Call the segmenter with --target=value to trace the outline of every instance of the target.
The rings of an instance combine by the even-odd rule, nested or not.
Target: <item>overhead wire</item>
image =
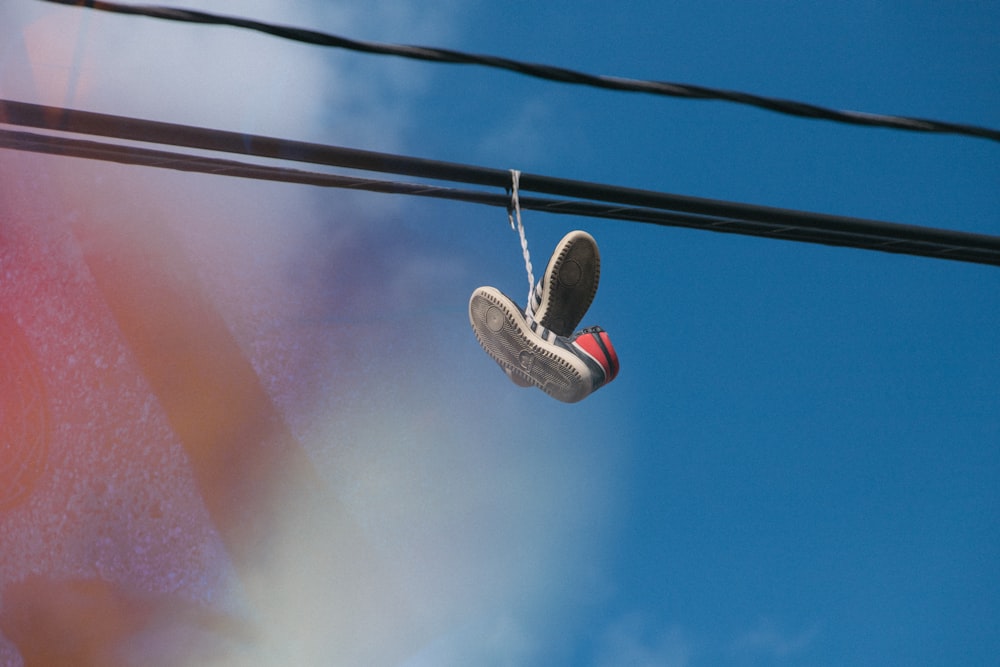
[[[592,74],[567,68],[435,47],[395,44],[358,40],[313,30],[274,24],[256,20],[187,9],[148,5],[131,5],[101,0],[42,0],[51,3],[86,7],[94,10],[173,21],[243,28],[302,43],[440,63],[476,65],[514,72],[524,75],[547,80],[613,90],[682,98],[725,101],[759,108],[788,115],[855,125],[880,127],[919,132],[952,134],[986,139],[1000,142],[1000,130],[980,126],[913,117],[833,109],[808,103],[741,92],[681,83]]]
[[[0,100],[0,124],[247,156],[493,187],[498,192],[486,192],[421,183],[406,183],[295,169],[65,136],[0,129],[0,148],[236,177],[436,198],[507,208],[511,198],[501,191],[510,185],[510,171],[504,170],[212,129],[5,100]],[[1000,266],[1000,237],[995,236],[699,198],[524,173],[520,174],[519,189],[562,198],[520,196],[521,209],[629,221],[881,251]]]

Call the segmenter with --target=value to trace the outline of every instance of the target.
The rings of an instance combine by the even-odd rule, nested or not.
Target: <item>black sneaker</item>
[[[559,335],[535,322],[529,322],[515,303],[496,288],[485,286],[475,290],[470,298],[469,309],[470,322],[481,347],[513,378],[528,386],[537,386],[552,397],[564,402],[577,402],[614,379],[619,369],[618,359],[607,333],[599,327],[588,327],[568,337]]]

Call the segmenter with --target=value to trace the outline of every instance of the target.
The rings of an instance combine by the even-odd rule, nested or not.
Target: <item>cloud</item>
[[[685,667],[690,664],[693,651],[692,644],[679,627],[675,626],[656,624],[640,613],[630,613],[616,620],[602,634],[593,667]]]
[[[751,654],[766,655],[778,658],[784,658],[807,651],[819,634],[820,630],[818,625],[814,625],[800,632],[791,632],[779,627],[772,619],[763,619],[753,629],[739,636],[733,643],[733,652],[740,654]]]
[[[31,0],[0,6],[1,55],[0,92],[17,99],[166,121],[349,144],[385,150],[399,147],[409,126],[408,115],[429,77],[427,66],[399,59],[369,56],[290,41],[239,28],[181,23],[59,6]],[[418,3],[384,0],[358,6],[337,2],[258,0],[205,0],[195,3],[174,0],[163,5],[184,7],[372,39],[437,41],[451,31],[455,2]]]
[[[508,162],[515,159],[525,163],[536,162],[543,158],[550,147],[549,139],[557,118],[551,103],[538,98],[530,98],[517,104],[509,114],[504,114],[496,126],[488,129],[476,148],[481,160],[487,162]]]
[[[515,667],[531,663],[540,645],[540,638],[534,635],[525,623],[507,614],[487,616],[461,625],[458,630],[437,638],[408,659],[400,667],[464,667],[471,664],[480,667]]]
[[[277,40],[253,39],[244,31],[208,28],[50,5],[41,2],[7,3],[3,9],[6,45],[22,44],[28,63],[7,61],[9,70],[28,65],[30,76],[7,77],[5,94],[22,99],[112,113],[218,127],[245,129],[251,122],[279,133],[319,122],[316,106],[325,76],[318,54]],[[243,4],[243,11],[250,16],[276,4],[271,0],[253,0]],[[203,9],[210,10],[222,3],[203,3]]]
[[[754,627],[730,642],[723,641],[709,646],[696,644],[680,625],[656,624],[645,613],[633,612],[617,619],[604,630],[596,647],[593,667],[686,667],[694,662],[695,657],[732,660],[781,660],[807,653],[820,633],[819,625],[814,625],[800,632],[789,632],[770,619],[763,619]]]
[[[127,619],[136,598],[147,608],[163,608],[177,596],[215,602],[252,616],[243,603],[255,588],[276,592],[257,620],[277,621],[260,640],[261,653],[240,664],[324,664],[323,656],[348,655],[374,643],[374,630],[345,637],[362,619],[356,611],[398,587],[386,579],[350,583],[330,571],[378,573],[350,517],[334,516],[334,501],[318,510],[298,500],[271,504],[279,523],[258,555],[238,539],[222,550],[213,529],[224,533],[228,526],[198,504],[209,495],[204,478],[196,488],[190,477],[199,448],[179,447],[178,420],[168,420],[169,392],[150,395],[150,372],[132,338],[122,341],[121,314],[107,312],[118,268],[99,276],[91,255],[114,257],[137,286],[144,280],[141,257],[149,255],[148,273],[184,289],[182,297],[157,305],[182,329],[236,339],[226,352],[239,368],[241,352],[257,372],[268,399],[284,398],[300,364],[328,367],[311,355],[314,329],[301,323],[305,308],[325,293],[301,294],[294,270],[319,246],[331,260],[364,264],[344,241],[370,234],[350,197],[304,188],[0,151],[0,221],[6,233],[1,263],[11,258],[3,293],[36,297],[3,301],[18,304],[14,317],[39,352],[56,407],[48,474],[18,512],[5,514],[0,537],[4,558],[0,588],[7,589],[30,572],[53,578],[73,576],[81,587],[53,588],[42,610],[7,602],[11,628],[22,615],[55,613],[68,596],[112,619]],[[373,66],[357,73],[328,51],[248,32],[117,16],[29,1],[0,4],[0,97],[238,131],[330,141],[378,141],[381,149],[398,148],[406,128],[398,120],[419,90],[417,78]],[[327,2],[248,1],[200,3],[199,8],[315,26],[332,19],[344,33],[389,18],[401,4],[388,2],[340,17]],[[397,300],[414,293],[403,281],[453,272],[437,270],[414,249],[401,268],[384,265]],[[160,636],[200,634],[198,615],[187,615],[136,631],[139,650],[160,645]],[[382,652],[399,655],[419,644],[400,633]],[[379,608],[382,627],[409,613],[403,604]],[[337,591],[368,590],[368,600],[347,602]],[[185,641],[172,641],[172,664],[181,664]],[[239,579],[217,575],[232,570],[227,558],[239,562]],[[323,234],[323,223],[345,230],[341,236]],[[218,488],[235,487],[220,468]],[[238,400],[223,412],[239,415]],[[115,585],[94,588],[93,577]],[[377,257],[379,243],[369,240],[368,246]],[[219,314],[225,325],[207,326]],[[265,564],[254,573],[255,555]]]
[[[143,229],[162,232],[179,258],[169,279],[199,286],[205,311],[213,307],[344,511],[335,523],[330,508],[279,503],[280,528],[265,541],[271,547],[259,578],[278,591],[264,617],[279,620],[253,657],[200,639],[204,651],[222,651],[217,664],[318,664],[344,648],[330,626],[358,624],[357,601],[346,602],[317,581],[331,562],[362,573],[368,558],[386,564],[368,590],[393,600],[381,608],[381,626],[416,618],[419,632],[385,638],[372,629],[352,637],[358,647],[384,640],[384,653],[404,656],[437,637],[455,664],[517,664],[535,652],[543,634],[527,620],[566,596],[564,580],[593,552],[614,505],[605,462],[571,437],[536,394],[512,392],[489,359],[470,369],[463,350],[479,355],[463,312],[471,263],[418,233],[402,233],[400,205],[338,192],[0,151],[1,216],[24,233],[9,254],[18,263],[12,291],[43,296],[32,340],[48,341],[45,359],[62,399],[80,423],[55,423],[53,468],[66,492],[29,503],[31,512],[5,516],[3,586],[31,572],[79,577],[88,603],[126,616],[134,601],[159,608],[164,593],[237,610],[260,582],[229,565],[187,467],[190,463],[164,415],[164,398],[153,396],[81,256],[92,250],[72,225],[91,222],[117,230],[127,241],[144,241]],[[417,63],[358,57],[233,29],[169,24],[32,2],[0,3],[0,94],[16,99],[205,126],[389,150],[403,148],[425,76]],[[450,29],[455,3],[376,2],[360,4],[274,0],[215,1],[197,7],[377,39],[434,43]],[[140,652],[202,636],[199,616],[169,613],[128,649]],[[85,518],[71,535],[64,528],[68,511]],[[303,560],[302,552],[337,554],[321,563]],[[86,580],[96,575],[116,585],[96,590]],[[47,268],[36,276],[19,267],[31,261]],[[68,348],[75,354],[72,370],[60,353]],[[98,358],[115,360],[110,371],[97,365]],[[46,550],[36,534],[61,546]],[[97,463],[88,468],[68,464],[81,459]],[[516,430],[530,423],[530,438]]]

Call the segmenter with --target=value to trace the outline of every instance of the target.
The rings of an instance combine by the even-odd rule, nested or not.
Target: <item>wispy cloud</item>
[[[503,115],[495,127],[488,128],[476,149],[481,161],[488,163],[500,162],[505,163],[515,159],[524,162],[535,162],[545,155],[549,145],[547,137],[551,134],[557,115],[550,104],[539,98],[531,98],[521,102],[508,113]]]
[[[784,658],[802,653],[808,650],[820,633],[820,625],[812,625],[803,630],[795,631],[790,631],[780,626],[772,620],[766,618],[760,620],[756,626],[741,635],[733,642],[732,651],[738,654],[754,654],[771,656],[777,658]]]
[[[631,613],[620,618],[611,624],[603,633],[598,646],[594,667],[685,667],[690,664],[693,651],[692,643],[678,626],[658,624],[639,613]]]
[[[408,659],[399,667],[464,667],[468,665],[476,665],[480,667],[514,667],[531,663],[543,639],[535,635],[525,623],[509,614],[491,615],[459,625],[455,631],[437,638]]]

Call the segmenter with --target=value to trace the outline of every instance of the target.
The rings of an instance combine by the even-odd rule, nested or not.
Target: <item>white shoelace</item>
[[[511,169],[512,183],[510,203],[508,207],[508,218],[512,230],[518,231],[520,238],[529,286],[526,311],[529,321],[533,321],[533,313],[531,308],[532,294],[534,287],[534,281],[533,272],[528,245],[521,216],[519,201],[519,186],[520,170]]]

